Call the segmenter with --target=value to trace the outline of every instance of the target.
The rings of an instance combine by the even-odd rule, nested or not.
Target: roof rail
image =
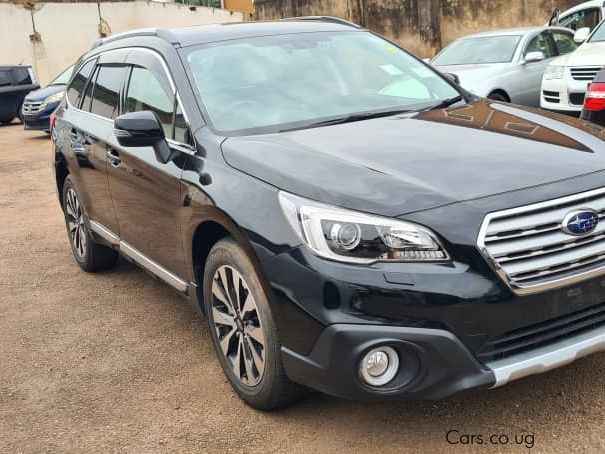
[[[338,17],[330,16],[301,16],[299,17],[294,17],[282,19],[282,20],[291,21],[301,20],[306,21],[318,21],[335,23],[360,29],[364,28],[359,25],[344,19]]]
[[[114,34],[106,38],[104,38],[94,41],[91,50],[101,46],[102,45],[116,41],[124,38],[142,36],[158,36],[158,28],[143,28],[141,29],[137,29],[120,33]]]

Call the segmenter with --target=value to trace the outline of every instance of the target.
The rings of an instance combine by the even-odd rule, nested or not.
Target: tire
[[[508,103],[510,103],[510,101],[506,95],[504,93],[500,92],[492,92],[489,96],[488,94],[488,99]]]
[[[0,118],[0,124],[6,125],[11,123],[12,122],[14,118],[12,117],[9,118],[5,117],[4,118]]]
[[[211,250],[206,262],[203,280],[204,304],[213,344],[223,370],[233,388],[240,398],[249,405],[259,410],[272,410],[288,405],[299,399],[304,393],[304,388],[290,381],[283,369],[277,331],[265,291],[251,261],[243,249],[231,239],[224,239],[215,244]],[[236,293],[234,282],[241,282]]]
[[[77,190],[70,176],[67,176],[64,184],[62,198],[63,202],[65,222],[69,240],[73,255],[81,268],[87,272],[95,272],[109,269],[115,265],[119,256],[118,252],[108,247],[94,242],[88,226],[88,217]]]

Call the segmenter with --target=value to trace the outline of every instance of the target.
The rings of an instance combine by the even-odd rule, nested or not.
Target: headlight
[[[549,67],[548,65],[544,74],[544,78],[547,80],[563,79],[565,74],[565,68],[564,66],[560,66],[550,65]]]
[[[44,104],[50,104],[56,102],[61,101],[62,98],[64,94],[64,91],[62,91],[51,95],[44,100]]]
[[[333,260],[352,263],[369,264],[378,261],[414,262],[439,261],[449,260],[449,256],[431,231],[419,225],[408,222],[361,213],[319,203],[286,193],[280,191],[279,199],[283,212],[296,233],[307,246],[318,255]]]

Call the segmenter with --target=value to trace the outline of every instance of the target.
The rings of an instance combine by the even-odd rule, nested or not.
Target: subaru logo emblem
[[[563,220],[562,227],[565,232],[572,235],[584,235],[593,232],[599,223],[599,216],[594,210],[588,209],[582,209],[584,210],[579,210],[568,213]]]

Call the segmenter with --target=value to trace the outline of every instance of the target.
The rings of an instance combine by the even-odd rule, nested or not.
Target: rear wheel
[[[69,176],[65,180],[63,191],[63,205],[66,225],[69,239],[73,254],[80,267],[88,272],[94,272],[104,270],[114,266],[118,258],[118,252],[108,247],[94,242],[89,230],[86,212],[76,188]]]
[[[223,370],[236,393],[248,404],[255,408],[269,410],[287,405],[298,399],[304,393],[303,388],[289,380],[283,369],[277,332],[267,298],[258,276],[250,260],[242,248],[230,239],[220,240],[212,249],[206,263],[203,283],[205,308],[214,346]]]

